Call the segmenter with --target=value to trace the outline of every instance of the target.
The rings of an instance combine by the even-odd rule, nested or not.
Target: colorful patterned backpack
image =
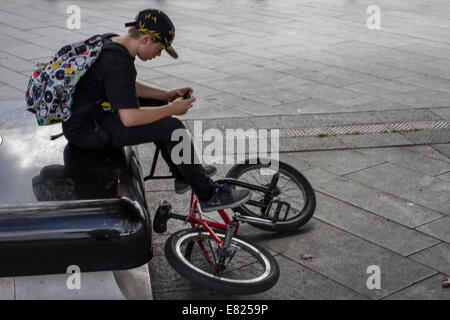
[[[109,32],[108,34],[96,35],[84,41],[67,45],[62,48],[55,54],[51,60],[46,63],[39,63],[34,67],[31,75],[26,93],[27,110],[31,112],[35,113],[37,121],[39,125],[49,125],[68,120],[72,114],[71,109],[73,101],[72,99],[76,84],[101,54],[105,40],[116,35]]]

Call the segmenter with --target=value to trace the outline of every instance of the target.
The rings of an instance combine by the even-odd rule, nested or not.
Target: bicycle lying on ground
[[[240,223],[248,223],[260,229],[282,233],[292,232],[306,224],[314,214],[316,201],[314,190],[309,182],[298,170],[280,160],[278,170],[270,172],[268,162],[258,158],[247,160],[243,163],[235,165],[229,170],[224,179],[218,180],[219,183],[228,184],[230,188],[244,188],[252,191],[251,199],[239,207],[231,209],[234,213],[231,218],[224,209],[217,211],[224,223],[202,218],[203,213],[197,198],[192,191],[188,215],[175,214],[169,202],[165,201],[158,207],[153,223],[154,232],[162,233],[167,230],[167,223],[170,218],[184,221],[191,224],[191,228],[173,233],[165,242],[165,255],[169,263],[180,275],[197,284],[208,288],[231,294],[253,294],[268,290],[275,285],[279,277],[279,268],[277,262],[267,250],[242,238],[237,235]],[[153,176],[160,149],[156,148],[150,174],[143,180],[174,178],[170,176]],[[265,170],[264,175],[260,170]]]

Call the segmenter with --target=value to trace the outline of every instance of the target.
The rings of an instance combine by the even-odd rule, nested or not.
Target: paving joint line
[[[422,224],[413,228],[414,230],[421,227],[426,226],[428,224],[433,223],[441,219],[443,219],[448,216],[446,215],[442,215],[444,216],[438,217],[428,222]],[[440,239],[438,239],[442,241],[444,240]],[[417,231],[421,232],[420,230]],[[433,237],[432,235],[431,237]]]
[[[440,241],[440,242],[430,246],[428,248],[422,249],[414,253],[408,255],[407,258],[412,259],[410,260],[416,261],[410,257],[413,255],[419,254],[431,248],[435,247],[444,243],[446,243],[445,241],[441,240]],[[430,268],[432,268],[431,266]]]
[[[413,204],[424,208],[435,212],[440,214],[444,216],[448,216],[449,215],[445,213],[432,208],[429,208],[425,206],[412,201],[413,200],[403,198],[403,197],[389,193],[383,190],[381,190],[372,185],[368,185],[362,182],[352,180],[347,177],[346,178],[352,182],[355,182],[361,184],[365,186],[373,189],[396,198],[403,200],[403,201],[413,203]]]
[[[449,163],[450,161],[435,157],[416,151],[412,150],[406,146],[404,147],[407,148],[403,151],[406,151],[408,153],[417,155],[425,157],[431,160],[434,160],[446,163]],[[366,149],[371,149],[375,147],[369,147],[365,148],[360,148],[357,150],[354,151],[362,155],[368,156],[368,155],[362,152],[361,151],[361,150]],[[437,174],[438,175],[444,174],[448,172],[450,172],[450,170],[445,172]],[[391,147],[386,147],[389,148],[398,148],[397,146],[393,146]],[[420,171],[416,170],[419,172],[424,173],[422,174],[428,175],[427,173]],[[371,157],[377,159],[376,156],[375,157]],[[380,159],[378,160],[382,160],[384,159]],[[412,146],[415,147],[416,145]]]
[[[437,275],[438,274],[440,274],[440,272],[436,272],[436,273],[427,277],[425,277],[422,279],[418,281],[414,282],[411,284],[392,293],[388,295],[387,296],[382,298],[381,300],[384,300],[396,294],[413,286],[417,284],[427,280]]]
[[[373,300],[372,298],[364,294],[359,292],[352,288],[342,283],[341,283],[327,275],[304,264],[299,261],[298,261],[291,257],[285,255],[281,253],[277,252],[276,256],[277,255],[279,255],[295,264],[299,265],[310,271],[315,273],[327,279],[332,282],[336,283],[336,284],[349,290],[356,294],[368,299]],[[272,249],[271,249],[271,250],[275,251]]]
[[[432,177],[440,178],[439,177],[439,176],[444,175],[448,173],[450,173],[450,170],[446,171],[445,171],[437,174]]]
[[[432,239],[436,240],[440,242],[443,242],[443,240],[436,237],[432,235],[427,234],[422,231],[415,229],[422,226],[436,221],[445,217],[445,215],[432,220],[420,225],[415,227],[411,227],[381,215],[368,209],[364,208],[362,208],[354,204],[342,199],[337,198],[335,195],[332,195],[324,191],[315,189],[316,192],[322,194],[331,198],[337,201],[339,201],[346,204],[350,206],[366,212],[373,215],[373,216],[381,218],[395,224],[417,232]],[[418,205],[416,205],[420,207],[422,206]]]
[[[447,155],[443,153],[439,150],[435,148],[432,147],[432,145],[441,144],[443,143],[432,143],[434,144],[430,144],[431,149],[432,148],[440,154],[444,156],[448,159],[450,159],[450,157]]]
[[[319,219],[316,217],[313,218],[323,223],[349,234],[378,247],[386,250],[394,255],[395,255],[408,260],[414,263],[416,263],[432,271],[436,272],[433,276],[437,273],[443,273],[431,267],[419,262],[412,259],[407,256],[404,256],[388,248],[386,248],[366,239],[347,231],[342,229],[327,222]],[[411,284],[412,285],[421,281],[423,281],[423,279],[420,280]],[[381,297],[377,299],[382,299],[385,297]],[[373,300],[375,300],[369,297],[368,297],[369,299]],[[406,288],[403,288],[399,290],[402,290]]]
[[[340,176],[342,177],[347,177],[349,175],[363,171],[369,169],[385,164],[390,162],[386,160],[382,160],[382,162],[380,163],[378,163],[374,165],[367,167],[351,172],[347,173],[343,175]],[[360,154],[362,154],[361,152]]]
[[[445,174],[450,171],[450,170],[436,175],[431,175],[427,172],[421,171],[418,169],[405,166],[401,163],[398,163],[387,160],[379,159],[380,161],[384,161],[390,163],[391,163],[402,168],[415,171],[424,175],[431,176],[429,177],[439,178],[439,175],[441,175]],[[440,161],[445,163],[449,163],[445,161],[440,159],[432,158],[426,155],[416,152],[408,150],[405,152],[417,154],[423,156],[432,160]],[[362,155],[368,156],[368,155],[358,150],[362,150],[361,148],[359,149],[354,151]],[[358,172],[363,170],[365,169],[363,169],[350,173],[348,173],[342,176],[343,177],[350,174]],[[374,165],[374,166],[366,168],[367,169],[377,166],[378,165]],[[397,148],[397,146],[391,146],[391,148]],[[373,157],[370,158],[377,159],[379,158]],[[389,148],[389,145],[388,147],[385,148]],[[372,147],[367,147],[370,148]]]
[[[410,256],[416,254],[416,253],[412,254],[408,256],[404,256],[401,254],[396,252],[391,249],[384,247],[369,240],[361,237],[352,233],[342,229],[327,222],[319,219],[315,216],[314,219],[347,233],[365,241],[371,244],[386,250],[397,256],[401,257],[408,260],[412,262],[420,265],[432,271],[436,273],[444,274],[444,273],[438,270],[433,267],[412,259]],[[441,240],[440,242],[425,249],[418,252],[420,252],[443,243]],[[423,280],[423,279],[413,283],[412,285],[419,282]],[[379,298],[382,299],[383,297]]]
[[[442,243],[442,240],[438,239],[435,238],[427,235],[429,237],[438,241],[438,243],[430,246],[424,249],[421,249],[417,252],[406,255],[404,255],[392,249],[368,239],[351,231],[343,229],[342,227],[335,225],[320,218],[316,217],[313,217],[317,220],[353,236],[369,243],[378,247],[386,250],[391,253],[401,257],[409,259],[409,256],[428,249],[432,247],[441,243]],[[371,214],[387,220],[398,225],[402,225],[394,221],[390,220],[386,218],[373,213],[367,210],[351,205],[354,207],[358,208]],[[412,230],[420,233],[422,232],[414,230]],[[410,228],[406,227],[407,228],[411,230]]]

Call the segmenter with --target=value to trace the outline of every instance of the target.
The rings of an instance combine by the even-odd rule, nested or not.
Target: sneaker
[[[182,194],[189,190],[191,188],[187,180],[179,179],[175,179],[174,183],[175,185],[175,192],[178,194]],[[213,166],[209,165],[205,165],[204,167],[205,175],[208,177],[210,177],[217,173],[217,168]]]
[[[214,183],[214,189],[212,197],[208,200],[200,201],[200,205],[203,212],[209,212],[218,210],[223,209],[239,207],[241,205],[247,202],[251,197],[251,190],[232,190],[230,185],[226,184],[222,184]]]

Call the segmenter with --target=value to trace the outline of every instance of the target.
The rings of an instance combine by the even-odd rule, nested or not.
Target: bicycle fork
[[[236,232],[239,223],[235,216],[233,219],[229,225],[228,224],[222,246],[217,249],[218,259],[216,266],[216,271],[220,274],[225,270],[226,264],[226,260],[231,261],[236,251],[231,249],[231,243],[233,236]]]

